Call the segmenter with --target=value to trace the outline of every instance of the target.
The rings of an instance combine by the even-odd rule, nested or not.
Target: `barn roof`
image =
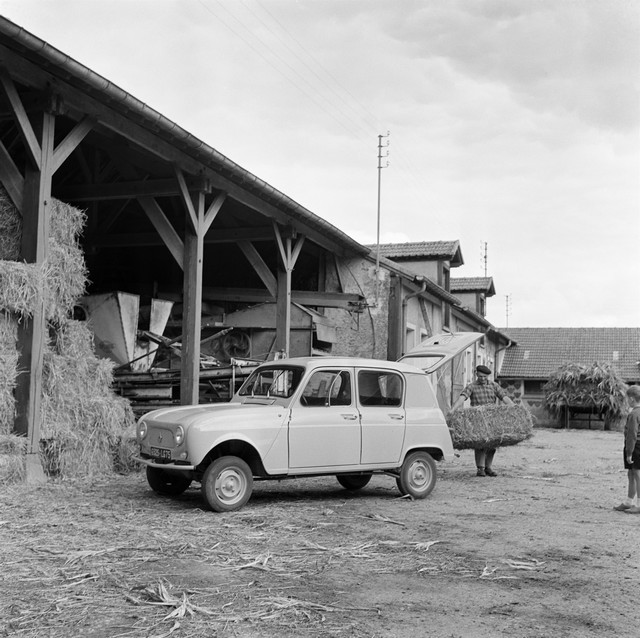
[[[305,208],[275,188],[231,160],[172,121],[122,89],[69,56],[0,15],[0,65],[4,66],[21,81],[34,79],[33,68],[47,75],[39,78],[38,82],[50,82],[54,87],[69,86],[116,113],[124,120],[134,123],[143,130],[175,148],[204,169],[215,171],[220,177],[251,195],[271,205],[295,221],[312,230],[317,237],[325,237],[341,248],[360,254],[368,254],[369,250],[333,225]]]
[[[546,379],[563,364],[569,362],[590,365],[596,362],[609,363],[614,367],[626,382],[640,382],[640,328],[501,328],[505,333],[517,343],[506,350],[504,358],[499,374],[500,378]]]

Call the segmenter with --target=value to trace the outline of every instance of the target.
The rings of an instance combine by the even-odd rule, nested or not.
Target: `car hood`
[[[229,419],[242,418],[250,418],[253,414],[265,416],[265,411],[282,414],[287,409],[277,405],[267,405],[232,403],[223,403],[221,404],[214,404],[174,407],[155,410],[144,415],[141,419],[149,424],[158,423],[168,423],[187,427],[197,424],[214,421],[221,419],[227,424]]]

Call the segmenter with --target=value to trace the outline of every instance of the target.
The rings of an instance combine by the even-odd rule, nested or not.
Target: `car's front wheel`
[[[250,498],[253,487],[253,476],[250,468],[246,462],[236,456],[226,456],[217,459],[208,466],[203,476],[201,487],[203,498],[212,510],[218,512],[226,512],[240,509]]]
[[[400,474],[396,480],[398,488],[403,495],[409,495],[417,499],[422,499],[429,495],[433,490],[435,486],[437,478],[437,471],[435,462],[432,456],[425,452],[418,451],[412,453],[407,456],[400,470]]]
[[[362,489],[370,482],[372,475],[370,474],[341,474],[336,476],[339,483],[342,487],[350,491],[356,491]]]
[[[168,496],[178,496],[187,490],[193,481],[189,478],[179,474],[169,472],[156,467],[147,466],[146,471],[147,480],[152,490],[161,495]]]

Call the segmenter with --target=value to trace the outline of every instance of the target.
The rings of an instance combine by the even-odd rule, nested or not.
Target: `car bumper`
[[[166,470],[171,471],[192,471],[196,469],[196,465],[189,465],[170,463],[162,463],[156,462],[151,459],[144,458],[139,456],[133,456],[132,459],[143,464],[147,466]]]

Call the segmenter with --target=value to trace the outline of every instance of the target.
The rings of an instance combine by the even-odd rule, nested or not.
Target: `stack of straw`
[[[503,446],[514,445],[529,438],[533,435],[533,424],[532,417],[528,409],[521,405],[513,405],[495,404],[459,409],[448,414],[447,421],[455,449],[491,449]]]
[[[41,457],[45,471],[50,475],[63,477],[84,476],[113,470],[128,471],[134,468],[128,460],[120,456],[129,452],[122,442],[124,432],[134,424],[134,417],[129,402],[112,392],[113,362],[95,356],[93,335],[87,323],[70,319],[74,306],[86,290],[87,272],[78,239],[86,220],[84,212],[53,199],[48,258],[43,267],[16,261],[20,253],[21,219],[4,190],[0,189],[0,438],[0,483],[21,479],[23,472],[17,470],[15,461],[23,457],[25,439],[11,434],[16,409],[13,391],[16,383],[18,356],[16,341],[18,323],[32,316],[36,303],[43,303],[48,326],[44,357],[41,432]]]

